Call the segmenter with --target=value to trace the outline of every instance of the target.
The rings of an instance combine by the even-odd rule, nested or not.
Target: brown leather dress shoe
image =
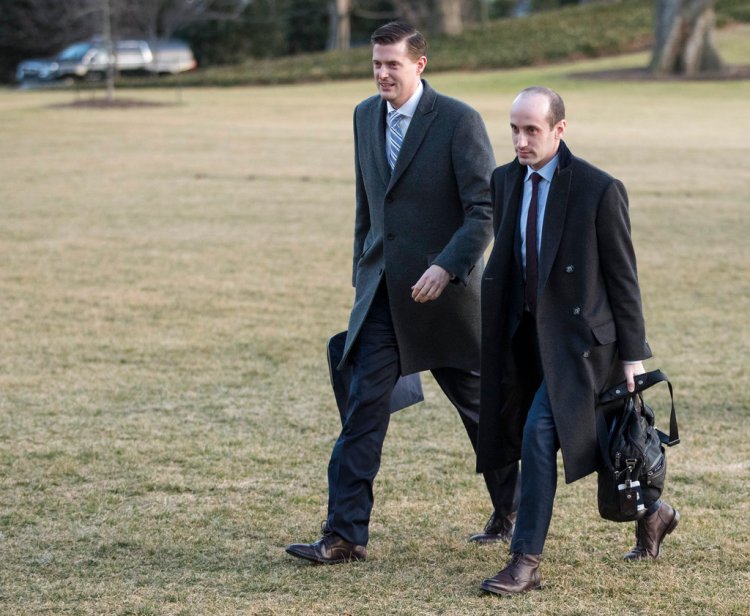
[[[324,525],[322,538],[312,544],[291,544],[286,548],[286,552],[296,557],[323,564],[333,564],[354,561],[366,561],[366,547],[350,543],[328,529]]]
[[[473,534],[468,541],[480,544],[485,544],[501,542],[510,543],[513,533],[515,525],[516,513],[512,513],[506,516],[498,514],[495,510],[488,521],[482,533]]]
[[[506,567],[493,577],[482,581],[481,588],[485,591],[505,596],[519,595],[535,589],[541,588],[541,578],[539,568],[542,555],[534,555],[518,553],[513,553],[510,562]]]
[[[662,501],[659,508],[652,514],[636,522],[636,545],[632,550],[623,556],[624,560],[633,561],[659,557],[661,545],[665,537],[675,529],[679,522],[680,516],[679,512],[666,503]]]

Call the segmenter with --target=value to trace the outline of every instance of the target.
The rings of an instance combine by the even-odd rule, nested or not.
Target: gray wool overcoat
[[[646,338],[634,252],[631,239],[627,194],[621,182],[573,155],[561,141],[558,168],[548,193],[540,253],[536,322],[540,357],[563,456],[566,482],[572,482],[597,470],[595,409],[599,392],[624,379],[621,360],[639,361],[652,356]],[[478,455],[478,471],[501,467],[520,458],[522,433],[533,388],[521,366],[529,364],[529,348],[514,348],[513,338],[522,317],[524,287],[521,277],[519,219],[523,182],[527,169],[516,160],[495,170],[492,178],[495,242],[484,274],[482,288],[482,373]]]
[[[444,366],[478,371],[480,338],[480,291],[483,256],[492,234],[489,180],[495,164],[492,149],[483,121],[477,112],[462,102],[439,94],[424,81],[424,91],[406,134],[395,168],[392,173],[386,158],[386,103],[377,94],[356,106],[354,114],[356,197],[353,262],[353,282],[355,294],[341,366],[347,361],[381,280],[385,278],[403,375]],[[433,262],[456,276],[437,300],[417,304],[411,297],[411,288]]]

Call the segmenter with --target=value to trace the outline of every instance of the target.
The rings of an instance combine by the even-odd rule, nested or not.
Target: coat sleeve
[[[354,128],[354,150],[355,172],[355,212],[354,235],[352,279],[352,286],[356,287],[357,266],[360,258],[364,250],[365,239],[370,229],[370,215],[369,204],[364,184],[360,162],[358,144],[357,108],[355,109],[353,122]]]
[[[492,229],[492,208],[490,197],[489,180],[495,165],[494,155],[485,126],[479,114],[472,109],[468,109],[458,120],[453,133],[450,152],[457,186],[463,211],[463,223],[455,232],[451,239],[434,262],[455,276],[457,281],[467,284],[469,275],[482,256],[491,239]]]
[[[625,361],[636,361],[651,358],[651,350],[647,344],[635,255],[632,242],[627,193],[623,184],[617,180],[613,180],[606,189],[602,198],[596,219],[598,250],[605,286],[614,318],[617,336],[619,357]]]

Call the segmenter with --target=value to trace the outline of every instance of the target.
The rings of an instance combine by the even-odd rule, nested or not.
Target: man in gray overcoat
[[[491,188],[494,210],[495,241],[482,281],[482,383],[478,457],[478,470],[500,468],[520,458],[524,480],[508,566],[481,584],[483,590],[502,595],[520,594],[541,586],[540,558],[550,524],[557,481],[557,450],[562,452],[566,482],[572,482],[597,470],[595,411],[598,393],[625,379],[629,392],[635,389],[634,377],[644,372],[642,361],[652,356],[646,338],[625,187],[620,181],[572,154],[562,139],[566,126],[564,103],[558,94],[546,88],[534,87],[522,91],[513,103],[509,119],[517,159],[493,171]],[[679,513],[662,500],[646,504],[646,516],[638,521],[636,546],[624,557],[629,561],[658,557],[663,538],[677,526]]]
[[[392,22],[373,33],[373,72],[379,93],[358,105],[354,114],[356,192],[353,274],[355,294],[341,366],[351,364],[352,374],[342,430],[332,452],[328,470],[329,492],[328,514],[319,540],[310,544],[292,544],[286,549],[292,555],[316,562],[333,563],[365,559],[369,523],[373,502],[373,486],[389,421],[389,401],[398,376],[429,370],[460,414],[472,444],[476,448],[479,402],[480,283],[484,252],[491,238],[491,211],[488,182],[495,162],[487,133],[479,114],[464,103],[439,94],[420,78],[427,62],[425,39],[408,24]],[[495,509],[484,532],[471,538],[479,543],[510,539],[515,515],[518,465],[514,462],[506,468],[485,472],[485,480]]]

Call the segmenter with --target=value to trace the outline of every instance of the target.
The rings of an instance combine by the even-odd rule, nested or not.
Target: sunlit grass
[[[632,544],[632,528],[597,518],[594,477],[560,489],[543,566],[545,590],[506,602],[480,594],[478,583],[503,565],[503,548],[470,546],[464,539],[483,525],[489,506],[459,419],[428,376],[425,404],[394,417],[378,478],[369,561],[346,567],[306,567],[283,553],[290,541],[314,539],[325,508],[325,469],[338,422],[326,371],[324,344],[329,335],[345,327],[352,298],[350,271],[353,195],[351,110],[373,88],[368,81],[262,89],[184,90],[180,105],[108,111],[49,107],[72,100],[71,92],[0,92],[0,316],[0,612],[11,614],[647,614],[742,614],[750,579],[748,498],[750,448],[748,354],[750,151],[750,82],[624,83],[571,79],[569,73],[642,64],[642,55],[536,69],[427,77],[439,89],[476,105],[487,122],[499,162],[512,157],[506,114],[515,91],[532,83],[550,84],[566,97],[572,150],[624,180],[628,188],[649,336],[656,357],[648,365],[666,370],[675,386],[683,443],[669,453],[668,498],[684,515],[659,562],[627,565],[617,560]],[[173,102],[171,91],[121,91],[123,97]],[[748,46],[731,30],[721,38],[739,59]],[[664,405],[664,392],[653,392],[653,402]]]

